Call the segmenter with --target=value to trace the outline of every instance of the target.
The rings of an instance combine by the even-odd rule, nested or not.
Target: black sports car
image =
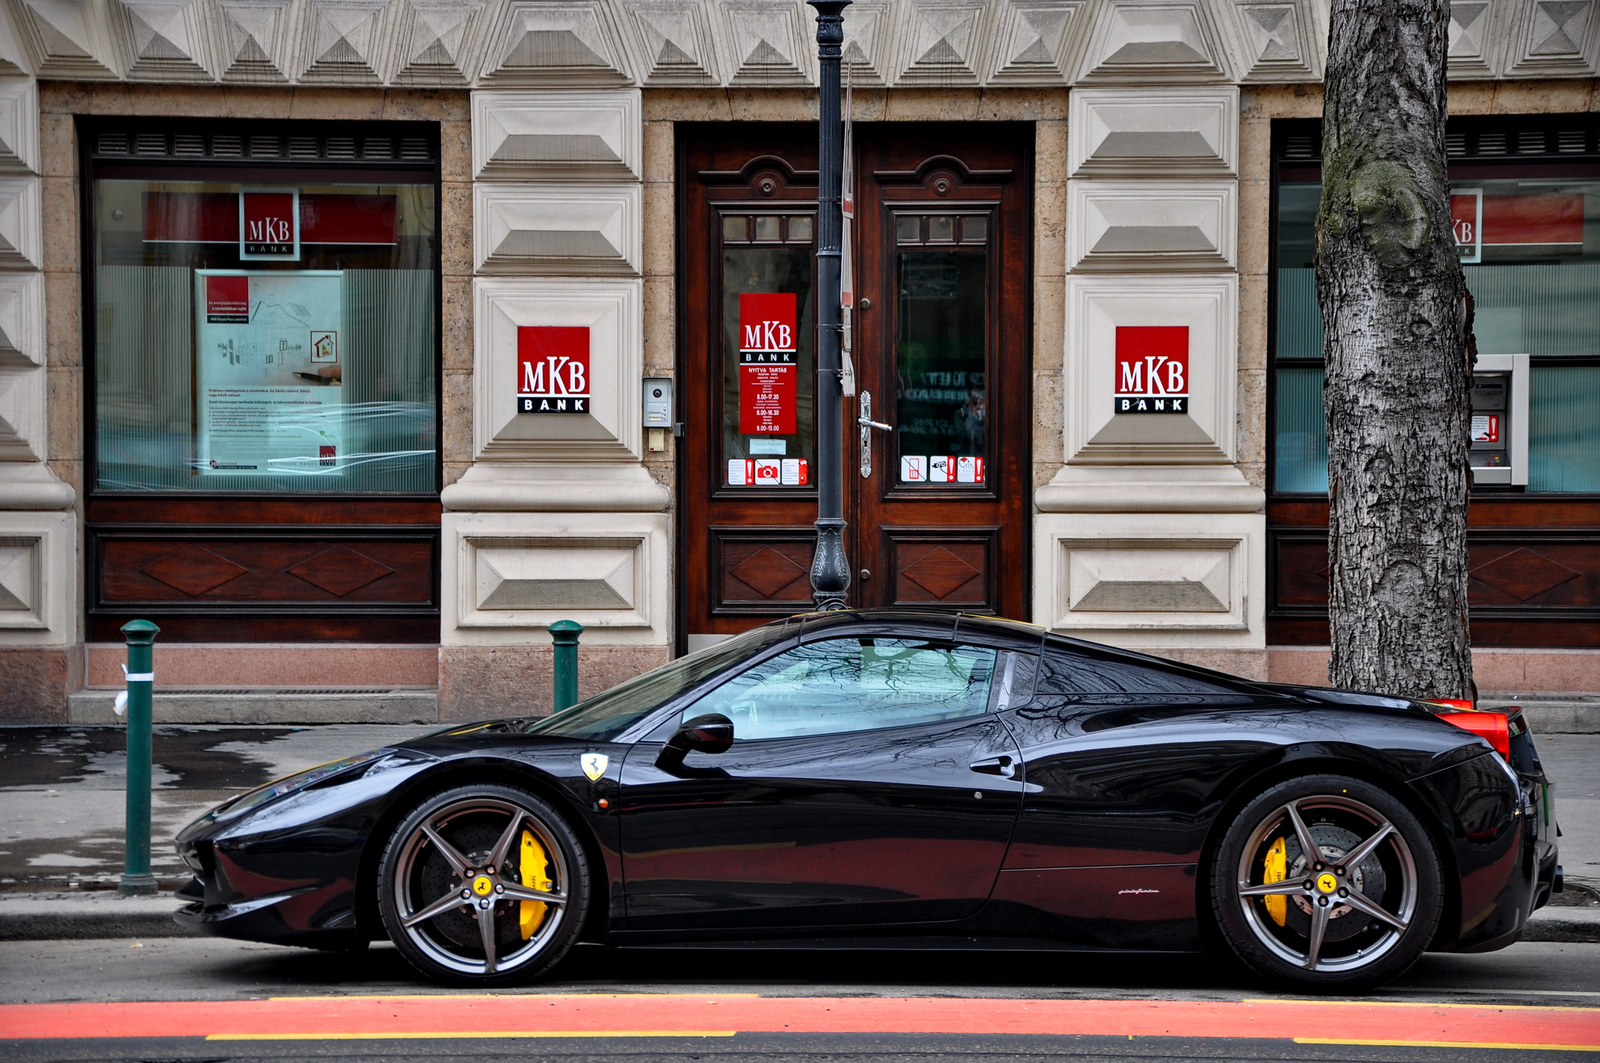
[[[182,831],[176,845],[195,875],[176,918],[204,933],[323,948],[357,947],[386,934],[421,973],[442,981],[492,986],[539,976],[580,939],[615,945],[709,944],[762,946],[1191,951],[1226,946],[1259,975],[1312,987],[1358,988],[1394,977],[1428,950],[1486,951],[1510,945],[1560,882],[1550,788],[1521,719],[1399,698],[1258,683],[984,617],[840,611],[778,621],[678,660],[552,716],[465,725],[305,771],[223,804]]]

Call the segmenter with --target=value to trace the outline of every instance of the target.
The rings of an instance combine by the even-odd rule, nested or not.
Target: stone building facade
[[[466,719],[549,706],[549,623],[583,623],[582,687],[595,691],[763,619],[804,609],[810,412],[802,338],[797,391],[772,391],[801,421],[766,440],[750,429],[735,311],[783,263],[804,262],[815,196],[815,49],[810,8],[783,0],[0,0],[0,721],[108,720],[125,619],[157,620],[158,720]],[[860,532],[859,603],[1006,611],[1057,630],[1269,679],[1324,680],[1327,652],[1314,437],[1297,421],[1316,360],[1293,361],[1306,336],[1297,232],[1314,175],[1328,11],[1319,0],[857,0],[845,18],[861,208],[854,325],[858,375],[908,437],[870,434],[850,505]],[[1592,0],[1484,0],[1451,7],[1451,149],[1469,264],[1482,269],[1511,395],[1502,417],[1529,472],[1479,476],[1473,566],[1478,682],[1485,691],[1600,690],[1600,489],[1581,469],[1600,442],[1600,277],[1600,133],[1595,122],[1600,23]],[[213,278],[287,284],[341,335],[343,378],[308,362],[287,385],[206,360],[234,335]],[[585,409],[564,416],[525,411],[525,371],[581,335]],[[251,257],[253,194],[295,194],[294,255]],[[236,411],[240,387],[255,401],[306,391],[288,422]],[[322,458],[294,450],[312,404],[326,412]],[[1139,417],[1121,401],[1182,396],[1178,412]],[[671,388],[665,425],[645,421],[646,385]],[[254,445],[267,454],[261,476],[224,475]],[[1542,324],[1556,305],[1574,321],[1560,336]],[[1126,374],[1180,362],[1159,385]]]

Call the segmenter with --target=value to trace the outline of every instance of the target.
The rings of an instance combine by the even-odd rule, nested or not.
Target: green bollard
[[[157,882],[151,871],[151,807],[153,644],[160,628],[149,620],[133,620],[122,627],[128,647],[127,682],[127,770],[125,845],[125,870],[117,890],[124,895],[151,895],[157,893]]]
[[[580,623],[569,620],[560,620],[550,625],[549,629],[554,645],[553,679],[554,689],[554,711],[559,712],[578,702],[578,641],[583,629]]]

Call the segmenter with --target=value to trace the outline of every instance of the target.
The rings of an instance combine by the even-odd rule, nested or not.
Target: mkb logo
[[[1116,330],[1114,375],[1115,413],[1188,413],[1188,326],[1118,326]]]
[[[240,191],[240,258],[246,260],[272,260],[297,261],[300,257],[300,209],[298,189],[253,189]]]
[[[587,326],[519,326],[517,338],[518,413],[590,413],[590,334]]]

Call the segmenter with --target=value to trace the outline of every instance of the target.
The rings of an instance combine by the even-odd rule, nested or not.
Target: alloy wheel
[[[504,983],[549,967],[571,943],[576,897],[570,833],[540,800],[507,787],[478,787],[449,792],[424,803],[403,823],[385,853],[381,874],[384,921],[397,946],[425,973],[455,981]]]

